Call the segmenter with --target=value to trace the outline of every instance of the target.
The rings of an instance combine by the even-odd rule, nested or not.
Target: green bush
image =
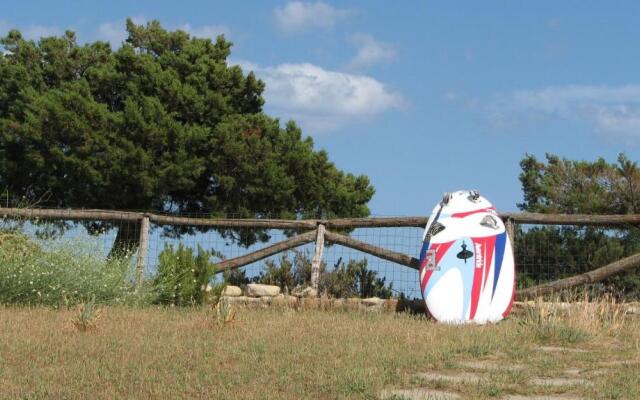
[[[345,265],[340,259],[331,272],[327,270],[326,265],[323,261],[320,266],[320,272],[319,291],[335,298],[359,297],[363,298],[370,297],[390,298],[392,294],[392,284],[386,285],[385,278],[380,278],[376,271],[369,270],[367,258],[360,260],[351,260]],[[311,278],[311,258],[308,252],[294,251],[293,260],[287,254],[283,254],[278,260],[266,260],[264,272],[258,278],[258,282],[280,286],[284,291],[285,287],[290,290],[297,286],[309,286]]]
[[[206,293],[205,289],[210,282],[215,270],[214,264],[211,259],[215,252],[205,250],[199,245],[195,255],[193,249],[180,244],[176,250],[170,245],[165,245],[164,250],[160,253],[158,271],[153,283],[157,296],[156,302],[163,304],[169,304],[178,306],[200,304],[204,302]]]
[[[367,267],[368,262],[366,258],[361,260],[351,260],[345,265],[339,261],[332,272],[321,274],[320,281],[320,288],[322,292],[326,292],[329,296],[342,298],[349,297],[358,297],[365,298],[369,297],[390,298],[392,295],[392,282],[387,287],[385,283],[386,278],[379,278],[376,271],[369,270]]]
[[[101,256],[102,252],[97,249],[98,243],[91,240],[75,241],[49,240],[33,241],[20,233],[0,233],[0,303],[11,304],[62,306],[70,306],[94,298],[96,303],[105,304],[148,304],[151,299],[148,287],[135,288],[133,283],[134,269],[131,257],[113,258],[108,260]]]

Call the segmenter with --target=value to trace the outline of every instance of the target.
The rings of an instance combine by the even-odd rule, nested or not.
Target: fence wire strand
[[[525,288],[588,271],[625,256],[640,251],[640,227],[631,225],[614,228],[586,228],[515,224],[513,241],[518,288]],[[199,247],[212,253],[211,262],[238,257],[274,244],[303,231],[293,232],[280,229],[266,229],[238,228],[230,229],[161,225],[151,222],[148,251],[144,266],[146,278],[152,278],[158,270],[160,254],[171,245],[175,249],[181,245],[197,252]],[[43,243],[54,241],[68,241],[82,247],[83,242],[98,244],[97,248],[106,258],[117,246],[117,242],[135,244],[140,232],[140,224],[134,221],[101,221],[41,220],[27,217],[18,219],[6,217],[0,220],[0,230],[17,230]],[[326,243],[323,255],[323,262],[327,273],[352,261],[359,262],[366,259],[366,267],[391,288],[394,296],[404,295],[409,298],[421,297],[418,280],[418,271],[365,253],[332,243]],[[344,234],[369,244],[419,258],[423,228],[403,227],[390,228],[358,228]],[[280,253],[241,268],[248,279],[257,280],[264,275],[268,263],[279,265],[283,257],[292,261],[296,256],[311,260],[314,253],[315,243],[311,242],[297,248]],[[640,281],[637,271],[627,274]],[[196,215],[182,215],[192,217],[205,217]]]

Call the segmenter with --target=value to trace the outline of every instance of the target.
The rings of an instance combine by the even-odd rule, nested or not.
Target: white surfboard
[[[515,291],[515,269],[512,247],[503,222],[498,216],[494,206],[476,191],[459,191],[445,194],[442,201],[435,206],[425,229],[420,257],[420,286],[429,314],[438,321],[453,323],[482,323],[499,321],[507,315],[512,307]]]

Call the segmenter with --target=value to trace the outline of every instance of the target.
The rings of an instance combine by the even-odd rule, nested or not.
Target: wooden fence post
[[[149,239],[150,221],[149,216],[145,215],[142,219],[141,225],[140,238],[136,268],[136,284],[141,284],[144,279],[144,274],[149,244]]]
[[[508,217],[504,219],[504,222],[506,231],[509,238],[513,247],[515,247],[515,232],[514,227],[515,229],[514,223],[512,218]]]
[[[315,253],[312,261],[311,270],[311,284],[314,289],[318,288],[319,279],[320,271],[320,267],[322,260],[322,255],[324,247],[325,224],[319,224],[317,230],[316,244],[315,249]]]

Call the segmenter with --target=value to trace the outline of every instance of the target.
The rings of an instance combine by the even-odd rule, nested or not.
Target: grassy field
[[[451,392],[468,399],[507,398],[511,395],[556,394],[572,395],[578,398],[631,399],[640,396],[640,320],[626,317],[608,307],[596,307],[566,318],[548,310],[534,309],[497,324],[482,326],[448,326],[436,324],[420,317],[403,314],[378,314],[363,312],[272,310],[238,310],[234,322],[219,325],[212,310],[200,309],[108,307],[102,310],[95,329],[80,333],[71,321],[78,312],[45,308],[0,307],[0,398],[66,398],[70,399],[159,398],[262,399],[332,399],[341,398],[374,399],[387,395],[399,399],[391,389],[429,388]],[[579,377],[574,383],[540,384],[537,380],[556,377]]]

